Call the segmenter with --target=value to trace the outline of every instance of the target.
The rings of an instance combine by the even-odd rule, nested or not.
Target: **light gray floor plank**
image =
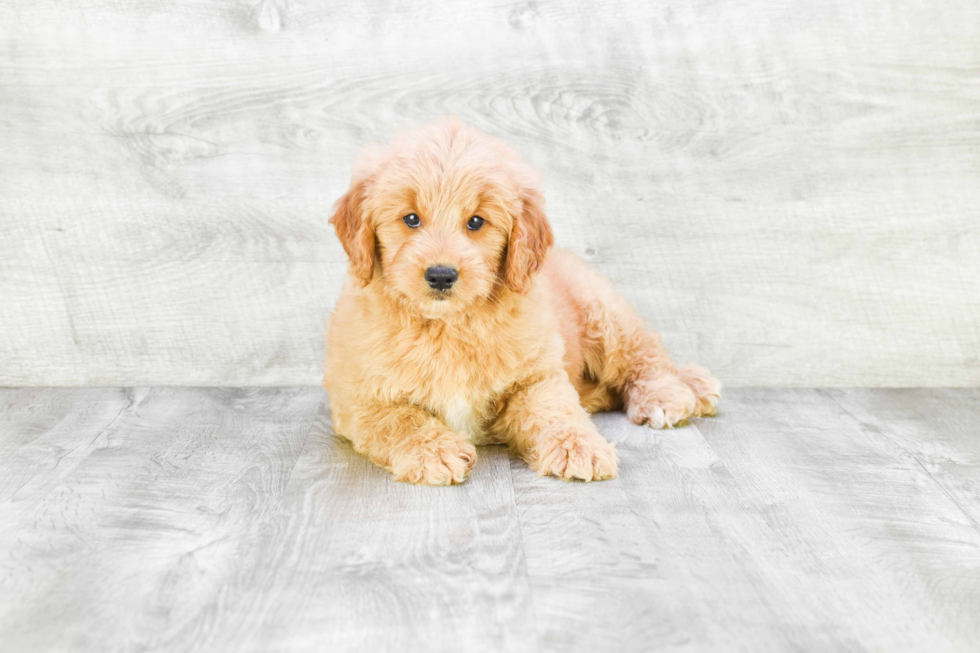
[[[96,651],[187,650],[179,643],[209,629],[216,602],[228,591],[227,571],[234,566],[240,546],[254,536],[253,525],[276,507],[322,399],[322,391],[308,388],[257,390],[186,389],[161,388],[129,390],[124,404],[116,391],[96,391],[106,398],[90,421],[77,420],[78,435],[64,426],[68,419],[21,449],[36,448],[41,440],[57,459],[0,505],[0,641],[11,651],[91,650]],[[19,466],[18,455],[3,460],[4,471]],[[45,390],[21,391],[43,403]],[[81,393],[81,414],[92,393]],[[6,429],[0,436],[4,441],[14,437]]]
[[[37,497],[66,475],[95,448],[102,446],[106,430],[133,401],[127,392],[117,389],[0,389],[0,501],[6,501],[19,492]]]
[[[739,500],[744,515],[756,517],[757,528],[747,527],[742,519],[734,532],[745,544],[744,554],[752,560],[751,579],[761,589],[760,598],[773,603],[771,617],[788,626],[788,644],[813,650],[808,641],[824,642],[826,650],[921,650],[972,651],[980,640],[980,546],[980,532],[948,495],[930,479],[925,470],[876,432],[865,428],[823,392],[804,390],[756,390],[729,393],[724,411],[735,419],[702,422],[697,426],[741,490]],[[943,402],[955,406],[975,400],[974,390],[950,393]],[[928,447],[929,433],[921,429],[916,436]],[[967,473],[977,478],[980,468],[975,465]],[[892,425],[882,422],[882,431],[892,430]],[[880,397],[890,391],[873,391]]]
[[[428,488],[399,483],[352,450],[348,443],[331,433],[325,405],[287,487],[278,517],[267,524],[236,573],[236,591],[221,608],[221,624],[193,650],[296,651],[534,651],[536,646],[518,521],[514,505],[507,453],[502,447],[481,447],[476,468],[468,483],[450,488]]]
[[[891,443],[898,455],[922,467],[969,518],[980,528],[980,443],[980,389],[898,389],[885,391],[865,389],[832,389],[824,391],[861,422],[862,429],[880,437],[883,444]]]
[[[441,651],[730,650],[759,651],[973,651],[980,637],[980,529],[976,522],[980,482],[979,395],[978,390],[728,390],[719,417],[660,433],[628,424],[620,413],[595,416],[602,431],[617,444],[622,462],[618,481],[576,485],[538,477],[501,448],[483,448],[471,481],[455,488],[422,488],[395,483],[331,432],[325,396],[320,388],[212,389],[0,389],[0,637],[4,650],[25,651]]]
[[[617,443],[623,463],[619,481],[570,489],[536,477],[517,462],[513,468],[529,573],[544,650],[645,650],[678,646],[692,650],[917,650],[975,650],[980,634],[974,615],[980,614],[980,535],[956,504],[918,466],[864,432],[858,422],[825,394],[809,390],[729,390],[720,417],[670,431],[654,432],[628,424],[620,415],[596,416],[605,435]],[[939,404],[973,400],[974,393],[944,394]],[[980,469],[975,463],[960,470],[975,483]]]

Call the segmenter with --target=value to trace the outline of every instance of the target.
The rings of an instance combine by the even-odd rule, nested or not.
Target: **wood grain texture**
[[[382,651],[404,642],[431,642],[430,651],[534,651],[535,642],[507,452],[499,448],[484,450],[472,482],[442,491],[396,483],[331,433],[323,389],[161,389],[132,390],[0,390],[1,404],[12,412],[0,424],[0,478],[18,478],[16,487],[0,495],[0,637],[6,650],[193,651]]]
[[[513,466],[532,593],[546,608],[535,606],[539,632],[547,650],[720,650],[775,651],[970,650],[980,639],[980,625],[972,616],[980,607],[980,526],[968,512],[977,506],[980,460],[974,454],[975,429],[962,421],[922,412],[921,404],[976,419],[980,406],[976,391],[837,391],[832,399],[818,390],[757,390],[731,391],[720,417],[685,428],[654,433],[632,425],[616,413],[597,416],[602,433],[617,444],[622,463],[618,482],[587,486],[573,493],[537,477],[517,462]],[[942,461],[955,470],[954,494],[944,488],[898,442],[914,450],[934,451],[948,441],[961,442],[960,456]]]
[[[141,389],[122,392],[110,389],[65,391],[55,403],[42,390],[30,395],[25,390],[2,392],[3,402],[17,417],[3,425],[2,440],[22,444],[0,462],[0,477],[21,473],[30,460],[31,477],[3,496],[0,510],[0,622],[5,649],[24,651],[93,650],[188,650],[179,643],[206,633],[223,594],[233,589],[227,581],[243,548],[255,537],[280,499],[321,402],[321,394],[305,388],[259,390]],[[67,415],[47,431],[41,431],[48,405],[63,406],[65,397],[72,398]],[[34,437],[18,437],[24,423],[31,424]]]
[[[545,191],[559,243],[581,253],[620,287],[681,360],[705,363],[728,385],[805,385],[966,386],[980,384],[980,5],[971,0],[847,2],[624,2],[485,1],[444,4],[251,2],[109,3],[102,0],[11,0],[0,12],[0,385],[278,385],[319,383],[324,324],[345,272],[345,256],[326,223],[330,206],[347,185],[350,162],[361,146],[448,112],[511,142],[546,173]]]
[[[209,389],[192,388],[76,389],[0,389],[0,641],[11,651],[461,651],[936,651],[974,651],[980,638],[980,459],[975,426],[980,418],[980,392],[974,390],[732,389],[718,417],[664,432],[633,426],[618,412],[595,417],[603,435],[616,442],[622,465],[616,481],[583,484],[538,477],[500,447],[484,447],[470,481],[448,489],[402,485],[355,453],[331,431],[324,393],[317,388]]]

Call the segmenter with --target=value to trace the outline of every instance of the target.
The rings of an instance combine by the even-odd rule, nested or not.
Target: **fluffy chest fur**
[[[484,406],[474,406],[467,397],[457,396],[445,405],[431,407],[433,412],[437,414],[450,429],[467,434],[474,443],[481,444],[486,439],[484,425],[486,417]]]
[[[535,349],[511,333],[493,335],[484,325],[470,321],[452,325],[441,322],[425,322],[412,325],[392,336],[383,364],[389,371],[390,390],[393,396],[408,396],[411,402],[423,407],[438,417],[451,429],[466,433],[476,442],[484,441],[487,422],[492,419],[495,401],[523,372]]]
[[[474,442],[486,442],[486,429],[492,420],[499,400],[516,382],[542,368],[560,366],[563,352],[560,335],[543,312],[525,310],[526,297],[515,297],[507,304],[476,309],[453,320],[429,320],[394,311],[382,301],[355,292],[339,302],[331,330],[329,382],[331,392],[369,394],[393,403],[409,402],[425,409],[440,419],[451,429],[467,433]],[[334,327],[346,334],[357,332],[361,337],[334,341]]]

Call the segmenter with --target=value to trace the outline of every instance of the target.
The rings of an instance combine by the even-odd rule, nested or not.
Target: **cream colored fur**
[[[701,366],[674,366],[656,333],[649,331],[624,299],[576,255],[554,248],[536,173],[509,147],[452,119],[400,136],[389,148],[368,152],[356,167],[350,190],[338,203],[331,221],[351,261],[350,275],[330,324],[324,386],[330,394],[335,430],[353,443],[355,449],[406,482],[440,485],[462,482],[476,461],[475,443],[505,443],[540,474],[589,481],[616,477],[618,461],[613,447],[597,431],[587,413],[624,408],[632,422],[657,428],[670,427],[690,417],[714,414],[721,385]],[[425,270],[434,264],[456,267],[460,278],[446,294],[431,289],[423,277]],[[474,214],[486,219],[482,228],[472,232],[465,225]],[[409,227],[402,217],[414,213],[422,220],[418,229]]]

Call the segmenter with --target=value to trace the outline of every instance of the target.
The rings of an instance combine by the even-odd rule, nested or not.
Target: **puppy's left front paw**
[[[550,475],[566,480],[578,480],[587,481],[611,479],[617,477],[618,459],[613,445],[596,432],[577,425],[561,428],[555,433],[541,438],[525,458],[531,468],[541,476]]]

